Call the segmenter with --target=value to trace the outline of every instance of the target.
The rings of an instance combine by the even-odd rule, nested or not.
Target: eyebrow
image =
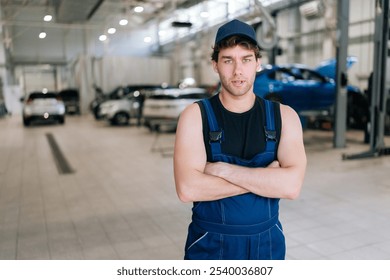
[[[243,59],[253,57],[255,56],[253,54],[249,54],[247,55],[246,55],[242,57]],[[231,59],[234,57],[230,56],[222,56],[221,59]]]

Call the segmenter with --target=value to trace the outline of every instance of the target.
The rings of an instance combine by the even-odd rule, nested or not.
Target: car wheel
[[[60,124],[64,124],[65,122],[65,118],[64,117],[60,117],[59,120],[59,121]]]
[[[271,93],[267,95],[266,94],[265,99],[276,102],[281,103],[282,103],[282,99],[281,96],[278,95],[274,93]]]
[[[114,117],[111,123],[113,124],[120,125],[127,125],[129,122],[129,116],[125,113],[121,112],[123,113],[117,113]]]

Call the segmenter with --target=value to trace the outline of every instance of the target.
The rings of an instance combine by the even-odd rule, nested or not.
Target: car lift
[[[350,159],[358,159],[390,155],[390,147],[385,147],[384,140],[385,121],[387,98],[389,98],[390,92],[389,93],[390,76],[386,77],[386,66],[390,64],[390,54],[389,45],[390,41],[389,26],[389,0],[376,0],[375,9],[376,12],[375,17],[374,51],[374,67],[372,81],[371,108],[370,138],[370,150],[359,154],[349,155],[345,154],[341,157],[345,160]]]

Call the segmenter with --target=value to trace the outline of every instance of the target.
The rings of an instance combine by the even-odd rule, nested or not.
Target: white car
[[[130,94],[121,99],[113,100],[109,100],[102,103],[99,107],[98,117],[109,121],[113,125],[124,125],[128,124],[130,119],[138,117],[140,104],[138,97],[140,93],[139,91],[136,91],[132,94]]]
[[[210,96],[206,89],[200,88],[186,88],[182,89],[178,88],[170,88],[164,89],[156,90],[145,100],[143,110],[143,117],[144,125],[152,130],[158,130],[163,126],[165,127],[176,128],[179,116],[184,109],[189,105],[199,100]]]
[[[23,98],[23,110],[22,114],[24,127],[30,125],[31,121],[42,121],[46,122],[51,121],[56,121],[60,123],[60,124],[64,124],[65,120],[65,105],[64,103],[58,94],[51,92],[44,93],[42,92],[31,92],[27,98]]]

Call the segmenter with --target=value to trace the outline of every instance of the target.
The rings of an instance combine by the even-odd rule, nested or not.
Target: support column
[[[349,34],[348,30],[349,26],[349,0],[338,0],[337,15],[338,13],[337,30],[337,44],[336,53],[337,57],[336,82],[336,96],[335,113],[334,144],[334,148],[343,148],[346,144],[346,139],[345,134],[346,130],[347,108],[347,91],[346,87],[347,83],[347,71],[346,67],[348,43],[348,38]]]
[[[388,88],[386,90],[386,69],[388,56],[389,28],[389,0],[376,0],[375,32],[374,35],[374,68],[372,81],[371,112],[371,120],[370,143],[371,150],[376,150],[384,147],[384,132],[386,108]]]
[[[371,112],[370,127],[369,131],[370,135],[370,147],[369,151],[354,155],[343,155],[343,159],[358,159],[370,157],[374,157],[386,155],[390,155],[390,147],[385,147],[384,138],[385,120],[387,100],[389,97],[389,84],[388,77],[386,77],[386,69],[389,58],[389,40],[389,17],[390,13],[389,6],[389,0],[375,0],[375,22],[374,45],[374,63],[372,81]]]

